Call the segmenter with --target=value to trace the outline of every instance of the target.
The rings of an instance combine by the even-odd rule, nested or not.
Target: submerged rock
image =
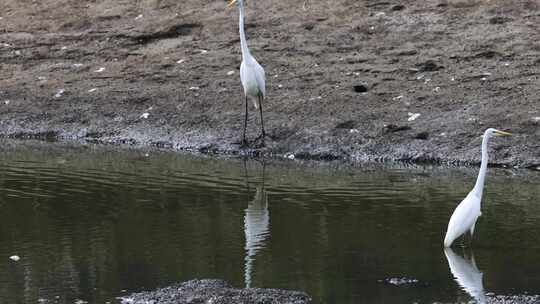
[[[224,304],[232,303],[239,304],[263,303],[268,304],[307,304],[312,302],[311,298],[305,293],[297,291],[293,291],[274,289],[251,288],[241,289],[234,288],[226,282],[222,280],[207,279],[199,280],[195,279],[190,281],[152,291],[136,293],[120,298],[122,304],[126,304],[130,303],[137,304],[158,304],[184,304],[201,303]]]

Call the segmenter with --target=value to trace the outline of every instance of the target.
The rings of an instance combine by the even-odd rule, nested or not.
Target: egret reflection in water
[[[262,179],[260,183],[256,185],[256,191],[253,200],[249,201],[246,209],[245,210],[244,222],[245,242],[245,249],[246,253],[245,260],[244,279],[246,288],[250,288],[252,284],[252,279],[253,265],[257,252],[265,246],[266,239],[269,233],[270,215],[268,209],[268,202],[266,192],[264,187],[265,171],[265,167],[263,163],[262,175]],[[249,183],[247,180],[248,191],[249,193]]]
[[[462,288],[480,304],[486,303],[486,298],[483,285],[483,273],[477,268],[472,251],[471,251],[469,260],[456,254],[455,254],[451,248],[447,247],[444,252],[448,262],[450,270],[456,281]]]

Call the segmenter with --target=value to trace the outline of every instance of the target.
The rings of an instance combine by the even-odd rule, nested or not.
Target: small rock
[[[305,24],[304,25],[304,29],[309,30],[307,31],[311,31],[315,26],[315,24],[313,23],[307,23]]]
[[[394,133],[396,132],[409,130],[412,128],[409,126],[400,126],[393,124],[389,124],[384,126],[385,132],[389,132]]]
[[[415,284],[419,282],[417,279],[411,278],[401,277],[403,278],[392,278],[384,279],[384,282],[392,285],[397,286],[412,284]]]
[[[507,22],[512,21],[512,19],[508,17],[498,16],[497,16],[489,19],[489,23],[492,24],[503,24]]]
[[[408,121],[413,121],[417,119],[417,118],[421,116],[421,114],[419,113],[413,113],[409,112],[408,114],[409,118],[408,116]]]
[[[144,15],[140,14],[136,17],[135,16],[135,20],[141,19],[143,16]]]
[[[9,100],[5,100],[4,103],[5,105],[9,105],[11,101]]]
[[[146,112],[142,114],[141,113],[140,118],[145,119],[147,119],[149,117],[150,113]]]
[[[97,88],[91,88],[93,89],[89,89],[88,92],[89,93],[90,93],[94,92],[98,90]]]
[[[17,255],[13,255],[9,257],[9,259],[15,262],[19,261],[20,259],[21,258]]]
[[[360,93],[364,93],[368,91],[368,90],[367,86],[363,84],[361,84],[353,86],[354,93],[355,92]]]
[[[236,71],[232,70],[226,73],[228,74],[226,75],[230,76],[235,74],[235,72]]]
[[[80,63],[76,63],[72,65],[74,66],[72,67],[78,68],[83,66],[84,65]]]
[[[100,73],[104,71],[105,71],[105,67],[101,67],[93,72],[98,73]]]
[[[61,95],[63,95],[65,91],[64,89],[60,89],[54,96],[55,98],[59,98],[63,96]]]
[[[208,53],[208,50],[202,49],[200,51],[201,54],[205,54]]]
[[[423,140],[427,140],[429,136],[429,133],[427,132],[421,132],[417,134],[415,134],[417,135],[413,138]]]
[[[417,68],[418,67],[420,71],[424,72],[428,71],[427,72],[437,71],[445,68],[444,67],[444,66],[438,64],[433,60],[428,60],[424,62],[417,64]]]
[[[356,127],[356,122],[352,120],[348,120],[337,124],[335,127],[337,129],[354,129],[355,125]]]
[[[185,60],[185,59],[181,59],[179,60],[175,63],[180,64],[186,61]]]
[[[194,91],[195,91],[200,89],[200,87],[194,86],[192,87],[190,87],[189,90]]]

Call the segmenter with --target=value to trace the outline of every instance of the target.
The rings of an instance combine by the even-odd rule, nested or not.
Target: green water
[[[342,164],[305,164],[215,159],[149,150],[116,150],[112,148],[9,141],[0,143],[0,303],[35,303],[46,300],[52,303],[73,303],[78,299],[94,303],[117,302],[116,297],[136,291],[147,290],[194,278],[223,278],[239,288],[246,286],[305,290],[319,303],[461,303],[473,299],[472,292],[462,289],[454,278],[442,247],[442,241],[450,213],[474,184],[476,169],[434,167],[350,166]],[[477,223],[473,249],[475,266],[469,260],[470,250],[456,247],[450,261],[463,266],[461,271],[483,272],[480,283],[485,293],[504,294],[540,293],[540,174],[533,172],[490,169],[483,204],[483,214]],[[404,277],[419,282],[395,286],[384,281]],[[13,255],[21,256],[17,263],[8,258]]]

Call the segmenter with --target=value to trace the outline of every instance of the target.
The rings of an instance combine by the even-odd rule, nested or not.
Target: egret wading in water
[[[246,133],[248,117],[248,97],[252,98],[256,109],[259,108],[261,123],[261,134],[259,138],[263,141],[261,143],[264,147],[265,133],[263,115],[263,110],[262,108],[265,95],[265,73],[264,69],[251,54],[247,45],[244,29],[244,0],[231,0],[228,5],[231,6],[236,3],[239,9],[239,28],[240,38],[242,57],[242,61],[240,67],[240,76],[245,95],[245,113],[242,145],[247,147]]]
[[[462,202],[457,207],[454,211],[450,219],[444,241],[444,247],[450,247],[456,238],[469,231],[472,237],[477,219],[481,214],[480,208],[484,184],[488,162],[488,142],[491,136],[509,136],[512,134],[491,128],[489,128],[484,132],[481,151],[482,151],[482,157],[480,171],[475,186]]]

